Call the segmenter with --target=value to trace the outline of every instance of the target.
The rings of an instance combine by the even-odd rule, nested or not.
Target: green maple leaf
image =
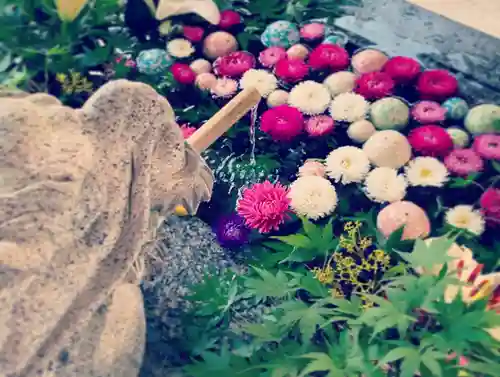
[[[285,272],[279,271],[274,275],[269,271],[255,267],[252,269],[258,274],[258,278],[247,278],[244,282],[249,293],[259,298],[283,298],[296,292],[299,288],[299,280],[293,277],[289,278]]]

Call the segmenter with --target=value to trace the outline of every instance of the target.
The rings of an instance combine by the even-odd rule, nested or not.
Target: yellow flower
[[[80,13],[88,0],[56,0],[56,6],[59,17],[62,21],[68,22],[72,22]]]
[[[56,76],[57,81],[61,84],[62,88],[64,94],[71,95],[71,94],[88,93],[92,92],[93,88],[92,82],[91,82],[84,76],[77,72],[70,72],[69,76],[60,72]]]
[[[366,249],[372,245],[372,241],[371,238],[367,237],[365,237],[361,239],[359,243],[359,246],[361,250],[365,250]]]
[[[187,210],[181,205],[179,205],[175,207],[174,212],[177,216],[187,216],[188,214]]]

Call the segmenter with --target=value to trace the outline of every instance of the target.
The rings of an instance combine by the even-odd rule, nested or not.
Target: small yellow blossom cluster
[[[57,81],[61,84],[63,93],[67,95],[76,94],[87,93],[91,93],[93,89],[92,83],[84,76],[83,76],[78,72],[71,71],[69,75],[62,73],[57,74],[56,77]]]

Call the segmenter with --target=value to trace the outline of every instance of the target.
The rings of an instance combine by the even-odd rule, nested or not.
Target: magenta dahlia
[[[451,137],[445,129],[436,125],[425,125],[416,128],[411,131],[408,137],[408,140],[414,150],[425,156],[442,157],[446,156],[453,147],[453,141]]]
[[[308,135],[314,137],[319,137],[327,135],[333,132],[335,127],[334,119],[329,116],[325,115],[319,115],[309,118],[305,123],[305,130]]]
[[[378,99],[392,95],[395,85],[395,84],[391,77],[387,74],[382,72],[372,72],[363,74],[356,80],[356,92],[366,98],[371,100]]]
[[[181,63],[174,63],[171,67],[171,72],[173,76],[174,79],[178,82],[182,84],[191,84],[195,82],[196,78],[196,73],[191,69],[189,65]]]
[[[304,128],[304,119],[302,113],[297,109],[288,105],[281,105],[269,109],[264,112],[261,118],[260,129],[271,136],[275,141],[290,141],[301,133]]]
[[[404,84],[408,83],[412,81],[420,74],[421,70],[421,66],[419,62],[414,59],[407,57],[397,56],[392,58],[385,64],[383,68],[383,72],[387,73],[397,83]]]
[[[476,137],[472,147],[476,153],[477,153],[483,158],[489,160],[500,160],[500,135],[494,134],[483,134]]]
[[[450,172],[461,176],[465,176],[482,171],[484,167],[484,163],[480,156],[472,149],[456,149],[452,151],[445,157],[444,162],[447,168]]]
[[[215,74],[227,77],[238,77],[242,75],[247,71],[255,67],[256,62],[254,57],[251,53],[243,51],[236,51],[220,57],[216,59],[213,65]]]
[[[320,70],[327,69],[334,71],[339,71],[345,69],[349,66],[349,55],[347,51],[342,47],[338,45],[330,44],[320,44],[310,53],[308,61],[310,66],[314,69]]]
[[[433,101],[421,101],[413,106],[411,113],[414,119],[418,122],[422,124],[437,123],[443,122],[446,118],[446,114],[447,110],[438,103]]]
[[[480,199],[480,205],[483,213],[488,224],[494,226],[500,226],[500,189],[494,188],[488,188],[482,195]]]
[[[234,26],[241,24],[242,20],[242,19],[239,13],[235,11],[231,10],[225,10],[221,12],[220,13],[220,21],[218,25],[221,29],[225,29],[226,30],[231,28]]]
[[[203,38],[205,32],[203,28],[202,27],[194,26],[183,26],[183,36],[190,41],[195,43],[200,42]]]
[[[287,51],[282,47],[278,46],[274,46],[264,49],[259,55],[259,61],[264,67],[271,68],[275,66],[280,60],[287,58]]]
[[[441,101],[453,96],[458,92],[458,81],[451,73],[443,69],[436,69],[434,70],[428,70],[423,72],[419,77],[417,84],[417,89],[422,99]]]
[[[309,72],[308,66],[302,59],[296,58],[286,58],[278,61],[275,67],[275,75],[280,79],[286,82],[290,83],[294,83],[302,80],[306,77]]]
[[[278,230],[280,225],[289,217],[290,209],[289,210],[290,200],[288,197],[288,189],[279,183],[273,184],[268,181],[255,184],[250,187],[243,190],[241,196],[236,205],[237,213],[245,219],[245,223],[249,228],[258,230],[259,233],[267,233],[273,230]]]

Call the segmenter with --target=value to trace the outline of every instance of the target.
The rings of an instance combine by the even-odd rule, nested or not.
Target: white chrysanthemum
[[[310,115],[317,115],[325,112],[329,105],[331,98],[328,88],[322,84],[308,80],[300,83],[293,87],[289,94],[288,101],[289,105],[297,108],[305,114]]]
[[[368,198],[375,202],[382,203],[388,202],[391,203],[401,201],[406,196],[407,183],[403,175],[397,173],[396,169],[385,167],[377,167],[366,176],[364,190]]]
[[[331,103],[330,108],[330,112],[333,119],[339,121],[343,121],[351,123],[365,118],[370,106],[363,96],[355,93],[342,93],[335,97]]]
[[[464,229],[476,235],[481,235],[484,231],[485,221],[482,215],[478,210],[474,210],[472,206],[468,205],[458,205],[446,211],[445,218],[446,223],[453,226],[457,228]]]
[[[172,40],[167,43],[167,50],[170,56],[177,58],[185,58],[191,56],[195,51],[195,50],[191,42],[185,39],[181,38],[177,38]]]
[[[356,81],[356,76],[354,73],[347,71],[340,71],[342,72],[337,72],[330,75],[323,81],[323,84],[327,86],[330,91],[332,96],[334,97],[342,93],[351,92],[354,90]]]
[[[259,92],[264,98],[277,89],[278,85],[277,79],[274,75],[269,72],[265,70],[251,69],[244,73],[240,81],[240,87],[244,89],[253,87],[259,91]]]
[[[325,161],[326,168],[328,176],[337,182],[341,182],[342,184],[346,184],[360,182],[364,179],[370,168],[370,163],[368,158],[362,149],[352,146],[346,146],[335,149],[330,153]]]
[[[338,199],[335,188],[327,179],[317,176],[309,176],[307,177],[301,177],[291,184],[288,196],[289,196],[291,208],[299,215],[312,219],[317,219],[332,213],[336,208]]]
[[[369,121],[364,119],[355,122],[350,125],[347,130],[347,134],[350,139],[358,143],[362,143],[368,140],[376,131],[374,125]]]
[[[445,165],[437,159],[433,157],[417,157],[409,162],[405,169],[406,178],[410,186],[424,186],[441,187],[448,181],[448,171]]]
[[[275,107],[281,105],[286,104],[288,100],[288,92],[287,92],[283,90],[276,90],[269,94],[269,95],[266,102],[267,102],[268,107]]]

